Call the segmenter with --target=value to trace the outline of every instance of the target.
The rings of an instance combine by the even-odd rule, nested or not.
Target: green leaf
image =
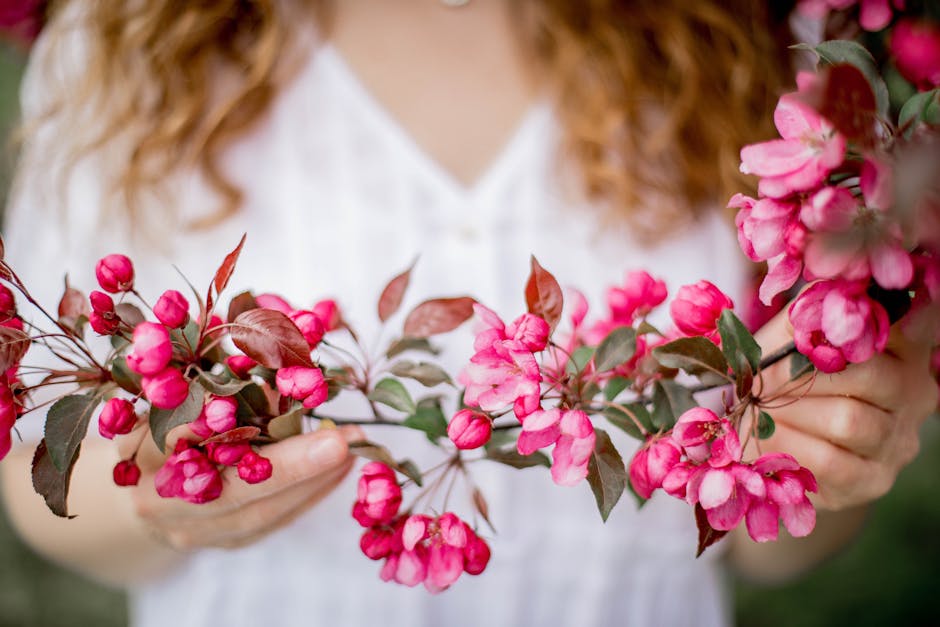
[[[112,379],[119,387],[128,392],[135,395],[141,393],[141,376],[131,370],[128,366],[124,357],[116,357],[111,361],[110,370]]]
[[[232,396],[247,386],[251,384],[251,380],[243,380],[214,374],[197,369],[197,377],[201,385],[210,393],[217,396]]]
[[[705,384],[726,382],[730,381],[727,373],[729,365],[721,350],[711,341],[703,337],[689,337],[675,340],[652,350],[654,356],[664,367],[681,369],[691,375],[698,377]]]
[[[595,348],[590,346],[581,346],[574,351],[566,364],[566,372],[572,375],[576,375],[580,373],[591,360],[595,353]]]
[[[37,447],[32,461],[31,472],[32,483],[35,491],[44,498],[47,506],[55,515],[64,518],[75,518],[67,513],[67,499],[72,471],[81,451],[81,446],[77,447],[66,468],[61,472],[57,469],[50,456],[45,439],[42,439]]]
[[[888,89],[881,75],[874,58],[866,48],[855,41],[843,40],[830,40],[818,44],[814,49],[818,55],[821,62],[827,65],[835,65],[841,63],[848,63],[859,69],[868,81],[875,95],[878,111],[881,116],[887,116],[890,101]]]
[[[495,449],[486,449],[486,459],[518,469],[529,468],[539,466],[550,468],[551,464],[551,460],[547,455],[540,451],[536,451],[529,455],[523,455],[513,448],[505,449]]]
[[[398,380],[389,378],[385,378],[378,382],[373,389],[368,395],[369,400],[386,405],[402,412],[410,414],[415,412],[416,406],[414,401],[404,385]]]
[[[236,401],[238,406],[236,416],[239,424],[255,424],[262,423],[269,415],[270,410],[268,399],[261,387],[254,383],[250,383],[232,396]]]
[[[630,385],[631,381],[628,379],[621,377],[612,377],[608,382],[604,389],[605,400],[612,401],[625,389]]]
[[[276,440],[283,440],[298,435],[302,433],[302,421],[303,409],[297,408],[286,413],[275,417],[268,422],[267,427],[268,434]]]
[[[414,482],[419,487],[423,486],[423,478],[419,469],[415,463],[409,459],[405,459],[398,461],[396,465],[391,466],[400,473],[406,476]]]
[[[812,372],[815,368],[811,361],[804,354],[795,351],[790,357],[790,380],[792,381]]]
[[[199,326],[195,321],[190,320],[183,329],[174,329],[170,330],[170,336],[172,341],[176,344],[194,350],[197,348],[200,332]]]
[[[597,348],[594,359],[595,367],[598,372],[608,371],[626,362],[634,356],[636,349],[636,332],[632,327],[622,326],[616,328],[607,335]]]
[[[588,473],[587,480],[594,494],[599,512],[603,521],[607,520],[610,513],[622,495],[628,482],[628,476],[623,460],[611,441],[609,436],[603,429],[595,429],[596,442],[594,452],[588,462]]]
[[[65,473],[68,469],[70,464],[87,432],[91,418],[98,406],[101,399],[100,395],[70,395],[57,400],[50,408],[46,417],[45,430],[45,441],[50,458],[58,472]]]
[[[452,383],[450,376],[438,365],[426,362],[421,362],[415,363],[411,361],[403,360],[392,365],[390,370],[394,375],[413,379],[427,387],[432,387],[444,383]]]
[[[918,123],[922,121],[931,124],[940,124],[940,90],[934,89],[929,91],[917,93],[905,102],[900,111],[898,124],[900,128],[905,128],[905,137],[910,137]]]
[[[757,431],[757,437],[760,439],[766,439],[773,435],[775,428],[775,424],[771,416],[767,413],[763,411],[760,411],[758,416]]]
[[[436,440],[447,437],[447,421],[439,404],[436,400],[434,403],[425,403],[414,409],[413,413],[404,420],[404,426],[424,432],[432,443],[436,443]]]
[[[190,423],[197,419],[202,409],[205,391],[197,381],[193,379],[190,383],[186,399],[177,407],[173,409],[160,409],[155,407],[151,408],[149,422],[152,436],[161,452],[165,452],[167,434],[173,429],[181,425]]]
[[[655,334],[656,335],[663,336],[663,333],[656,327],[651,324],[644,319],[637,327],[636,331],[637,335]]]
[[[616,406],[609,406],[604,408],[602,415],[612,424],[636,439],[643,439],[647,433],[658,431],[653,424],[652,418],[649,412],[643,404],[639,403],[632,403],[623,406],[623,408]],[[646,433],[637,426],[638,421],[642,426]]]
[[[390,359],[406,351],[416,351],[436,355],[441,352],[433,346],[427,338],[420,338],[404,337],[393,342],[386,352],[386,357]]]
[[[680,416],[686,411],[697,406],[692,394],[688,389],[672,380],[661,380],[654,383],[652,422],[656,430],[667,430],[672,428]]]
[[[730,309],[724,309],[718,320],[718,328],[722,343],[722,350],[733,371],[737,374],[740,368],[741,360],[745,360],[750,366],[752,372],[758,372],[761,358],[761,349],[751,334],[744,325]]]

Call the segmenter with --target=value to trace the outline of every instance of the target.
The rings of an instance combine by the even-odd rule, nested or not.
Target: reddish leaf
[[[243,234],[238,244],[225,258],[216,272],[213,280],[213,284],[215,288],[216,294],[220,294],[226,287],[233,272],[246,238],[246,234]]]
[[[267,368],[277,369],[289,366],[313,366],[309,356],[310,351],[309,346],[300,331],[288,317],[277,311],[259,308],[244,312],[235,319],[230,330],[231,337],[236,346],[248,356]]]
[[[712,545],[725,536],[729,532],[713,529],[708,522],[706,513],[704,509],[700,504],[696,504],[694,509],[697,528],[699,533],[696,557],[700,557],[707,548]]]
[[[495,529],[489,518],[488,504],[485,498],[479,488],[474,487],[472,495],[473,503],[477,511],[493,532],[495,533]]]
[[[45,440],[41,440],[35,452],[32,462],[32,482],[35,491],[44,498],[48,508],[56,515],[65,518],[74,518],[68,514],[67,505],[67,498],[72,470],[79,456],[80,448],[76,449],[65,472],[58,472],[47,450]]]
[[[414,308],[408,315],[404,324],[404,334],[409,337],[423,338],[450,331],[458,327],[473,315],[473,305],[476,301],[470,297],[458,297],[456,298],[442,298],[425,301]]]
[[[58,306],[58,317],[63,318],[76,319],[83,315],[87,315],[88,311],[88,306],[83,293],[76,289],[71,287],[66,276],[65,281],[65,290]]]
[[[378,301],[378,314],[380,321],[384,322],[396,312],[399,308],[410,280],[410,275],[415,263],[411,263],[413,264],[406,270],[392,279],[383,290]]]
[[[210,443],[221,443],[226,444],[250,441],[260,435],[261,431],[258,427],[248,426],[242,426],[210,437],[200,443],[201,446]]]
[[[563,294],[558,282],[552,274],[540,266],[534,255],[531,259],[531,272],[525,290],[525,295],[529,313],[540,316],[545,319],[553,330],[561,318],[563,304]]]
[[[252,293],[247,290],[235,296],[230,302],[226,319],[230,321],[235,319],[241,314],[247,311],[259,308]]]
[[[877,105],[875,95],[870,84],[862,72],[852,64],[838,64],[830,67],[827,72],[819,110],[837,129],[850,140],[870,145],[874,139],[875,124],[877,119]]]
[[[26,353],[30,346],[31,342],[30,338],[25,332],[13,328],[0,326],[0,372],[4,372],[19,362]]]

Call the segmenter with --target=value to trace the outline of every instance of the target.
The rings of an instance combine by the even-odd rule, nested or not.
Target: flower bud
[[[192,443],[181,439],[177,444],[176,452],[170,456],[156,474],[154,480],[157,493],[164,498],[179,498],[188,502],[198,504],[214,500],[220,496],[223,485],[217,466],[197,448],[191,447]]]
[[[325,299],[316,303],[312,309],[313,313],[319,318],[323,326],[327,332],[332,331],[338,328],[343,320],[338,306],[334,300],[330,299]]]
[[[132,460],[122,460],[113,468],[113,479],[115,484],[123,487],[134,486],[138,484],[141,474],[139,466]]]
[[[95,332],[101,335],[111,335],[116,332],[120,324],[121,320],[115,309],[114,302],[110,296],[100,291],[92,291],[89,298],[92,310],[89,316],[89,321],[91,326]]]
[[[165,369],[172,358],[172,346],[168,331],[164,326],[150,322],[141,322],[134,330],[132,351],[127,355],[126,360],[129,368],[135,372],[144,376],[153,375]]]
[[[394,471],[386,465],[379,462],[369,462],[362,469],[357,491],[357,501],[354,506],[352,516],[364,527],[369,527],[380,524],[388,524],[397,514],[402,498],[401,489],[397,481]]]
[[[213,397],[204,407],[204,412],[207,426],[217,433],[222,433],[235,428],[237,424],[236,418],[237,404],[233,398],[229,397]]]
[[[301,332],[310,347],[315,348],[325,334],[326,330],[321,320],[311,311],[297,310],[291,312],[288,316]]]
[[[549,335],[551,331],[547,322],[542,317],[527,313],[522,315],[513,322],[507,330],[507,335],[516,341],[520,342],[527,350],[534,352],[542,351],[547,344]]]
[[[210,442],[205,445],[207,456],[214,462],[227,466],[237,466],[244,456],[252,451],[251,447],[246,441],[233,443],[217,442]]]
[[[106,313],[107,312],[115,312],[115,306],[112,298],[107,294],[96,290],[89,293],[89,299],[91,307],[94,312]]]
[[[377,560],[387,557],[394,552],[400,552],[402,549],[398,530],[389,527],[381,526],[368,528],[361,537],[360,542],[360,547],[363,553],[372,560]]]
[[[309,368],[301,366],[291,366],[277,370],[276,385],[279,392],[283,395],[302,401],[304,407],[309,409],[317,406],[326,400],[328,393],[328,386],[319,368]]]
[[[491,555],[490,549],[487,543],[467,527],[467,543],[463,550],[464,558],[464,571],[471,575],[477,575],[483,572],[487,565]]]
[[[917,21],[910,19],[901,19],[892,30],[889,46],[897,68],[902,75],[920,89],[927,90],[940,84],[940,27],[928,21]]]
[[[16,301],[13,293],[6,285],[0,285],[0,319],[4,319],[14,317],[16,314]]]
[[[99,260],[96,266],[95,273],[99,284],[104,291],[111,293],[125,292],[133,289],[134,269],[131,260],[123,254],[111,254]]]
[[[261,308],[274,310],[284,314],[289,315],[293,308],[285,299],[278,295],[269,293],[266,293],[255,296],[255,303]]]
[[[153,406],[162,409],[174,409],[183,403],[188,396],[189,385],[180,372],[173,368],[167,368],[152,376],[144,376],[141,381],[141,385],[144,394]]]
[[[123,435],[131,432],[137,421],[137,416],[134,410],[134,405],[125,399],[117,398],[113,398],[106,402],[102,411],[99,417],[98,425],[100,434],[107,439],[112,439],[116,435]]]
[[[244,355],[233,355],[225,358],[225,363],[235,376],[240,379],[248,379],[250,376],[250,370],[257,365],[256,361]]]
[[[14,396],[11,389],[8,385],[0,385],[0,460],[3,459],[12,447],[12,440],[11,433],[17,418],[17,408]]]
[[[492,433],[492,422],[486,414],[469,409],[463,409],[455,413],[447,429],[448,436],[460,450],[468,450],[481,447],[489,441]]]
[[[241,479],[247,483],[254,484],[265,481],[271,477],[273,469],[272,465],[269,459],[251,451],[244,455],[238,465],[238,474]]]
[[[713,284],[707,281],[703,280],[695,284],[680,287],[670,307],[670,312],[677,328],[684,334],[690,336],[707,336],[711,339],[717,339],[717,321],[723,310],[733,308],[733,301]]]
[[[160,322],[167,327],[172,328],[180,328],[185,325],[189,317],[189,304],[186,298],[179,292],[175,290],[166,290],[159,298],[154,306],[153,312]]]
[[[635,454],[629,465],[629,477],[631,485],[638,495],[646,499],[650,498],[654,490],[662,486],[663,480],[670,470],[679,462],[681,455],[679,447],[668,437],[659,437],[651,440]]]

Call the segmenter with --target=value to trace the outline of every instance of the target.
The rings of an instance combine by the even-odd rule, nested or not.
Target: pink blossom
[[[741,172],[760,176],[759,189],[761,195],[776,198],[783,198],[794,192],[811,190],[821,184],[829,173],[843,162],[846,146],[845,138],[834,130],[833,126],[816,111],[796,98],[794,94],[787,94],[780,98],[774,115],[775,125],[783,138],[745,146],[741,152]]]
[[[644,445],[634,456],[629,465],[629,476],[632,487],[641,497],[649,499],[655,489],[660,488],[665,477],[674,466],[679,463],[681,452],[678,446],[668,437],[654,437],[648,439]]]
[[[141,470],[134,460],[123,460],[117,463],[113,470],[113,480],[116,485],[123,487],[134,486],[138,484],[141,474]]]
[[[538,410],[529,415],[523,420],[521,432],[517,440],[517,450],[522,455],[530,455],[540,449],[555,444],[561,435],[560,424],[563,410],[556,408],[545,410]]]
[[[276,387],[281,394],[301,401],[304,407],[310,409],[318,406],[325,401],[328,395],[328,386],[322,372],[319,368],[311,368],[300,366],[289,366],[278,370],[276,376]]]
[[[237,466],[247,454],[252,452],[250,444],[246,441],[238,442],[209,442],[205,444],[206,455],[215,463],[227,466]]]
[[[134,410],[134,405],[125,399],[117,398],[113,398],[106,402],[100,415],[98,423],[100,435],[108,439],[112,439],[116,435],[129,434],[137,422],[137,416]]]
[[[711,410],[701,407],[694,407],[681,414],[672,431],[672,440],[682,448],[689,460],[695,463],[703,463],[707,461],[710,466],[715,467],[725,466],[741,459],[742,449],[737,433],[730,421],[725,418],[720,418]]]
[[[401,490],[393,470],[386,465],[379,462],[370,462],[362,468],[357,491],[357,499],[352,511],[353,517],[364,527],[370,527],[374,525],[388,524],[397,514],[402,498]]]
[[[145,397],[150,401],[152,405],[160,409],[173,409],[181,405],[187,397],[189,389],[189,384],[177,369],[169,367],[153,375],[142,377],[141,386]]]
[[[388,525],[377,525],[366,529],[360,539],[360,548],[367,557],[374,560],[385,558],[394,553],[399,553],[404,550],[401,537],[402,519],[398,518]]]
[[[178,441],[174,452],[157,472],[154,479],[157,493],[164,498],[176,497],[191,503],[198,504],[214,500],[220,496],[222,489],[222,480],[216,465],[212,462],[197,448],[193,447],[193,442],[182,439]]]
[[[447,512],[436,518],[420,515],[411,516],[405,522],[402,532],[402,542],[405,553],[414,551],[420,556],[426,556],[426,568],[425,587],[433,593],[440,592],[454,583],[465,569],[465,557],[471,536],[478,540],[466,524],[451,512]],[[475,558],[475,563],[471,565],[471,569],[481,571],[480,564],[482,560],[481,548],[475,541],[471,553]]]
[[[111,254],[99,260],[96,265],[95,273],[99,284],[104,291],[111,293],[125,292],[133,289],[134,275],[134,269],[131,260],[123,254]]]
[[[248,484],[255,484],[265,481],[271,477],[273,471],[273,467],[270,460],[252,451],[248,451],[241,459],[237,467],[239,477]]]
[[[12,439],[11,434],[17,418],[17,408],[14,396],[11,389],[8,385],[2,384],[0,387],[0,461],[4,458],[10,450],[12,446]]]
[[[179,292],[175,290],[166,290],[159,298],[154,306],[153,311],[158,320],[164,325],[169,328],[179,328],[185,325],[189,317],[189,304],[186,298]]]
[[[517,441],[517,451],[523,455],[529,455],[539,449],[555,444],[551,473],[554,482],[559,485],[570,486],[578,483],[587,476],[587,466],[595,445],[595,433],[589,417],[582,410],[563,410],[555,408],[533,412],[523,420],[522,430]]]
[[[250,376],[250,371],[257,365],[256,361],[244,355],[233,355],[225,358],[225,363],[234,375],[240,379],[248,379]]]
[[[206,420],[205,407],[204,405],[196,420],[195,420],[188,424],[190,429],[194,435],[202,439],[207,439],[217,434],[208,424]]]
[[[607,303],[611,313],[611,318],[624,325],[632,324],[634,316],[644,317],[665,300],[667,295],[665,283],[661,280],[655,278],[645,271],[631,271],[626,274],[623,286],[610,288],[607,292]]]
[[[492,433],[492,421],[488,415],[469,409],[462,409],[455,413],[450,422],[447,429],[448,436],[460,450],[468,450],[481,447],[489,441]]]
[[[412,587],[426,580],[428,569],[428,558],[427,551],[424,547],[419,545],[412,551],[404,551],[390,555],[380,573],[380,577],[385,581],[393,580],[404,585]]]
[[[266,293],[255,296],[255,303],[261,308],[274,310],[284,314],[285,315],[289,315],[294,309],[284,298],[278,295],[270,293]]]
[[[550,328],[547,322],[542,318],[532,314],[527,313],[518,317],[506,330],[507,336],[520,344],[528,350],[532,352],[538,352],[544,350],[547,344],[550,332]]]
[[[336,302],[331,299],[325,299],[318,302],[313,306],[312,311],[319,319],[326,332],[329,332],[338,329],[342,323],[342,314]]]
[[[798,296],[789,309],[790,320],[794,330],[794,339],[797,349],[809,358],[820,371],[830,373],[842,370],[847,362],[856,363],[867,361],[874,353],[884,351],[889,331],[889,320],[886,312],[880,304],[867,296],[865,282],[837,281],[818,282]]]
[[[706,336],[714,341],[718,340],[717,322],[723,310],[733,308],[733,301],[713,284],[702,279],[697,284],[681,286],[670,306],[670,313],[678,330],[688,336]]]
[[[89,315],[89,321],[91,326],[95,332],[101,335],[111,335],[115,333],[119,327],[121,320],[115,309],[114,303],[110,296],[102,292],[96,291],[92,291],[89,297],[92,309]]]
[[[477,575],[483,572],[487,565],[491,556],[489,545],[467,526],[467,543],[464,549],[464,571],[471,575]]]
[[[325,327],[319,317],[313,311],[298,310],[294,310],[287,314],[301,332],[311,349],[315,348],[322,339],[326,331]]]
[[[892,30],[889,45],[897,70],[908,80],[922,90],[927,90],[940,85],[940,28],[934,23],[927,21],[917,21],[910,19],[901,19]]]
[[[705,467],[693,464],[687,461],[681,461],[670,469],[662,481],[662,489],[668,494],[679,499],[686,500],[688,483],[694,474],[703,470]]]
[[[237,425],[236,417],[237,407],[237,402],[231,397],[220,397],[214,396],[205,405],[203,409],[207,426],[217,433],[222,433],[234,429]]]
[[[860,3],[859,25],[864,29],[873,32],[882,30],[890,23],[893,13],[888,0],[800,0],[797,6],[797,10],[810,17],[821,19],[825,19],[831,10],[843,10]],[[905,0],[890,0],[896,10],[903,10],[906,4]]]
[[[744,517],[755,499],[765,499],[766,489],[763,478],[748,465],[736,462],[719,468],[703,466],[690,475],[686,491],[686,499],[691,505],[700,504],[705,511],[709,525],[717,530],[729,530],[737,526]]]
[[[492,328],[477,336],[477,345],[482,334],[494,337],[491,343],[474,354],[461,376],[462,381],[466,386],[464,397],[465,404],[472,407],[478,407],[487,412],[500,410],[513,404],[517,416],[521,418],[537,408],[539,403],[541,375],[538,363],[530,350],[517,341],[495,339],[497,328]]]
[[[782,520],[789,533],[795,537],[804,537],[812,531],[815,525],[816,513],[805,492],[817,492],[817,484],[814,476],[809,470],[803,467],[790,455],[783,453],[773,453],[764,455],[753,462],[753,470],[762,475],[766,490],[766,498],[753,500],[746,516],[748,533],[754,541],[763,542],[778,539],[778,518]]]
[[[150,322],[142,322],[134,328],[132,350],[126,357],[127,365],[133,371],[145,376],[154,375],[166,368],[172,357],[173,348],[167,329],[162,325]]]

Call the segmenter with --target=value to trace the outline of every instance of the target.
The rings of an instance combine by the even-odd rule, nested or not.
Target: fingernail
[[[312,443],[308,451],[308,455],[310,459],[320,464],[327,465],[335,465],[341,462],[345,457],[345,450],[340,440],[337,435],[331,434],[328,436],[319,438]]]

